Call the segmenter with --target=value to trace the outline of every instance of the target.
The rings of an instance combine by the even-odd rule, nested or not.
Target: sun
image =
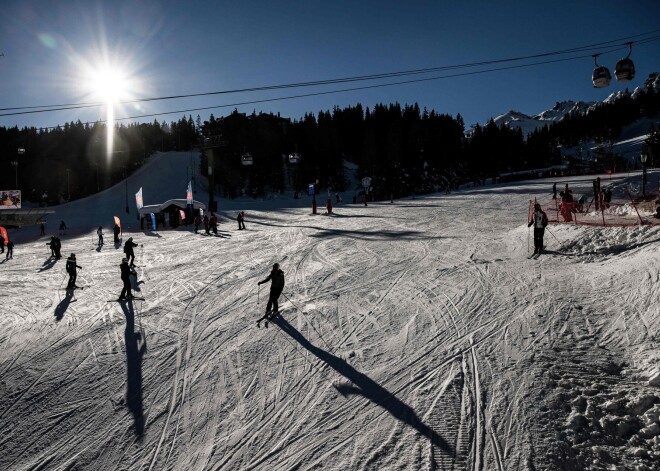
[[[125,74],[121,70],[108,66],[104,66],[90,72],[90,87],[93,94],[100,100],[109,105],[113,105],[125,98],[128,91],[128,81]]]

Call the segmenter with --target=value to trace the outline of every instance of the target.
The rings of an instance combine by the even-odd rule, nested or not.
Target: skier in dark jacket
[[[50,242],[45,245],[49,245],[51,249],[51,257],[57,258],[57,259],[61,258],[61,252],[60,254],[61,246],[61,242],[59,238],[55,236],[51,236],[51,242]]]
[[[534,248],[535,246],[534,254],[541,254],[543,247],[543,241],[545,228],[548,223],[548,219],[546,213],[541,209],[541,205],[537,203],[535,206],[535,210],[533,214],[531,219],[528,224],[528,227],[534,226]]]
[[[104,245],[103,236],[102,226],[99,226],[97,230],[98,242],[98,246],[100,246]]]
[[[278,299],[283,290],[285,282],[283,271],[279,269],[279,264],[275,263],[271,272],[267,278],[259,282],[258,285],[271,281],[270,295],[267,303],[266,314],[276,315],[279,313],[278,304]],[[271,312],[271,306],[273,309]]]
[[[121,232],[119,225],[115,224],[114,228],[113,229],[114,239],[114,243],[117,244],[119,243],[119,236]]]
[[[134,260],[135,256],[134,253],[133,248],[138,246],[138,244],[133,242],[132,236],[125,242],[124,247],[124,253],[126,254],[127,258],[129,261],[131,266],[135,265],[134,264]]]
[[[242,211],[238,213],[237,219],[238,225],[238,229],[241,230],[245,229],[244,216],[245,218],[244,212]]]
[[[67,260],[66,266],[66,270],[69,275],[69,279],[67,289],[72,289],[77,287],[75,283],[77,276],[77,269],[81,269],[83,268],[76,264],[76,258],[73,252]]]
[[[123,258],[120,265],[121,275],[121,279],[123,283],[123,288],[120,295],[119,299],[122,300],[128,298],[132,298],[130,277],[131,273],[127,258]]]

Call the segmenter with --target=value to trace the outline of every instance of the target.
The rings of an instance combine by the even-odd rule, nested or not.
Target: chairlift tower
[[[215,187],[213,168],[214,166],[214,154],[216,149],[227,146],[227,141],[222,141],[222,135],[216,135],[214,136],[202,137],[200,141],[201,146],[208,160],[209,199],[208,210],[213,213],[217,210],[214,199]]]

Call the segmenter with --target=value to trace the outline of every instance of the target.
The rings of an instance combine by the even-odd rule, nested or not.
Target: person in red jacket
[[[546,214],[541,208],[540,204],[536,203],[535,206],[534,212],[528,224],[528,227],[534,226],[534,248],[535,246],[534,254],[541,254],[543,247],[543,241],[545,228],[548,223],[548,219]]]

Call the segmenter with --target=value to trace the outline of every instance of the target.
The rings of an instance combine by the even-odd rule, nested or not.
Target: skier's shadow
[[[39,271],[40,272],[46,271],[54,266],[58,259],[54,257],[49,257],[43,264]]]
[[[142,389],[142,376],[141,365],[143,356],[147,349],[146,344],[146,339],[142,333],[135,333],[135,322],[134,307],[132,301],[128,300],[120,303],[121,308],[124,313],[126,318],[125,339],[127,362],[127,382],[126,403],[134,418],[135,433],[140,439],[143,435],[144,431],[144,421]]]
[[[435,431],[423,422],[412,408],[400,400],[396,396],[364,374],[358,371],[345,361],[340,358],[313,345],[299,332],[285,320],[279,316],[271,321],[278,326],[302,346],[351,382],[353,384],[345,384],[335,387],[344,396],[353,394],[362,396],[384,409],[395,418],[417,430],[422,435],[430,439],[431,443],[449,454],[454,454],[451,446]]]
[[[66,290],[66,294],[55,308],[55,318],[57,322],[61,321],[65,313],[73,299],[73,290]]]

